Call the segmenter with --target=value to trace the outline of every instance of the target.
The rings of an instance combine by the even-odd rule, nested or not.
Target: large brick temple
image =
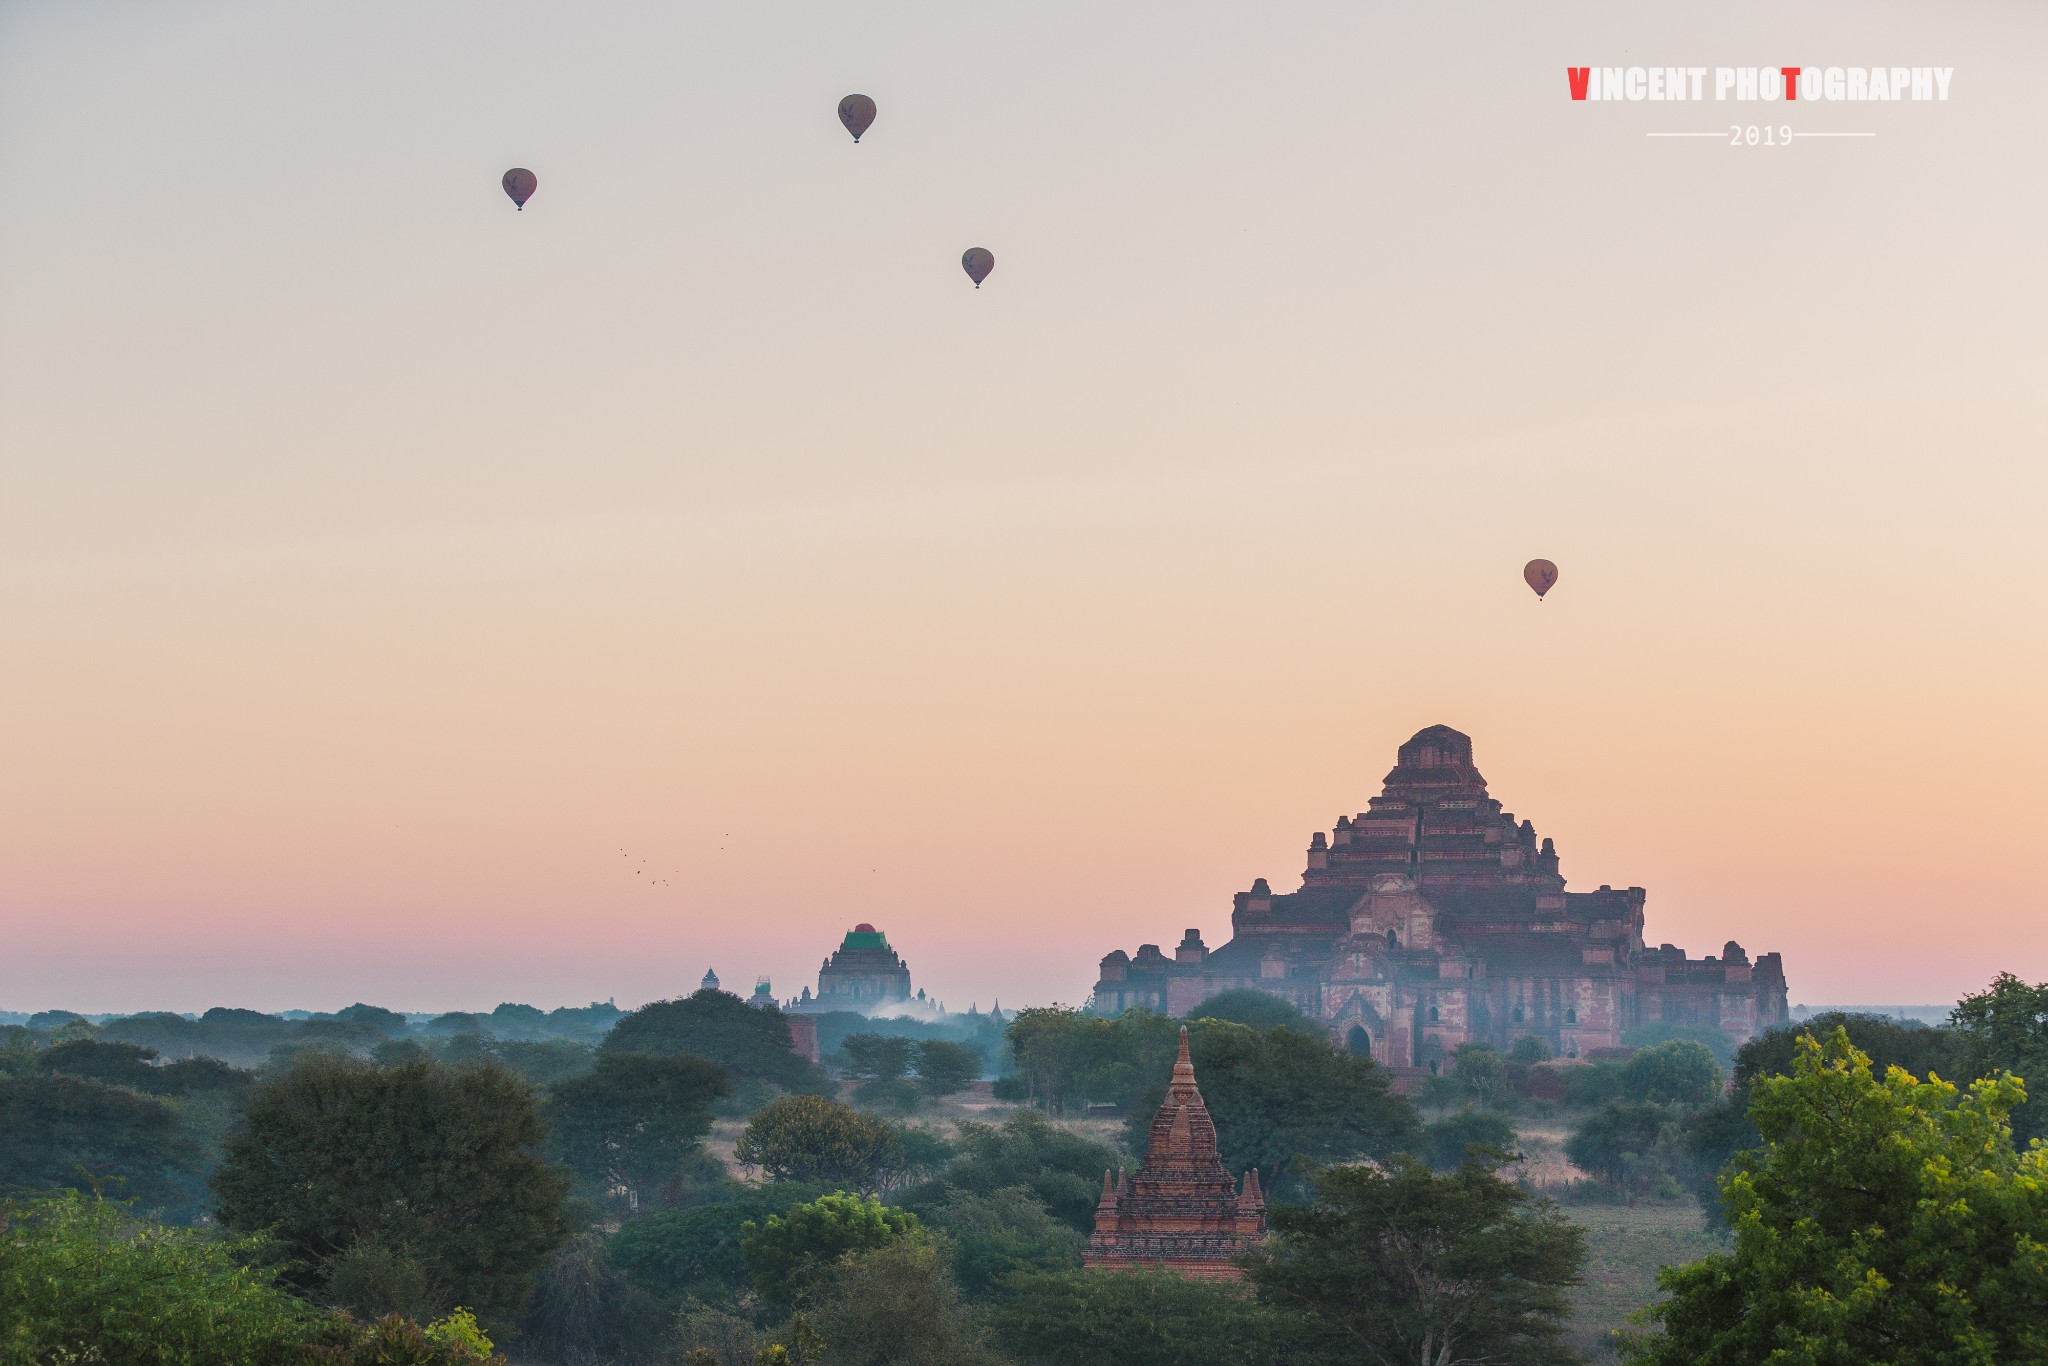
[[[1163,1268],[1197,1280],[1235,1280],[1243,1276],[1231,1259],[1266,1233],[1265,1205],[1255,1168],[1248,1170],[1241,1188],[1221,1162],[1216,1129],[1197,1086],[1184,1027],[1167,1095],[1151,1122],[1145,1158],[1133,1176],[1114,1178],[1106,1171],[1094,1228],[1083,1257],[1085,1266],[1104,1269]]]
[[[1779,953],[1751,958],[1733,941],[1719,955],[1695,959],[1670,944],[1649,948],[1643,939],[1645,891],[1639,887],[1568,893],[1552,841],[1501,809],[1474,765],[1469,736],[1435,725],[1409,739],[1368,810],[1312,835],[1300,889],[1275,895],[1263,877],[1233,899],[1231,941],[1212,951],[1190,928],[1169,959],[1155,943],[1103,958],[1092,1004],[1097,1013],[1115,1014],[1136,1006],[1180,1016],[1218,992],[1248,986],[1281,997],[1328,1025],[1333,1042],[1399,1070],[1432,1068],[1460,1044],[1476,1040],[1505,1048],[1521,1035],[1537,1034],[1564,1058],[1620,1043],[1623,1033],[1643,1023],[1664,1021],[1720,1027],[1739,1042],[1787,1019],[1787,992]]]

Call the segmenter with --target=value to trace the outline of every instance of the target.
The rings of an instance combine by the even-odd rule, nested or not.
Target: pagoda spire
[[[1183,1025],[1180,1030],[1177,1057],[1171,1077],[1169,1093],[1175,1104],[1185,1105],[1200,1097],[1191,1060],[1187,1027]]]

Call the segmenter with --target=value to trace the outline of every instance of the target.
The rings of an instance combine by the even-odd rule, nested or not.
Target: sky
[[[0,1009],[453,1008],[658,1000],[719,976],[793,996],[853,923],[876,923],[948,1006],[1084,1001],[1106,951],[1227,933],[1233,891],[1297,885],[1310,833],[1366,806],[1407,735],[1437,722],[1468,732],[1493,794],[1556,841],[1570,887],[1645,885],[1650,943],[1783,952],[1793,1002],[1947,1002],[2005,971],[2048,980],[2039,775],[2048,757],[2044,145],[2048,6],[1887,0],[1181,4],[112,3],[0,0]],[[1568,65],[1953,66],[1950,100],[1915,104],[1572,103]],[[1728,146],[1729,124],[1876,135]],[[833,113],[856,90],[881,111],[857,147]],[[1540,604],[1519,577],[1533,555],[1562,569]],[[540,178],[523,212],[498,187],[512,165]],[[978,292],[958,266],[970,245],[997,259]]]

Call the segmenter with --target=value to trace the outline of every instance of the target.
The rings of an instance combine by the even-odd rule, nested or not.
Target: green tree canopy
[[[1608,1102],[1584,1118],[1568,1138],[1563,1148],[1568,1159],[1583,1171],[1614,1183],[1621,1183],[1629,1173],[1631,1162],[1646,1159],[1658,1150],[1659,1144],[1675,1141],[1682,1115],[1677,1109],[1649,1102]]]
[[[741,1254],[757,1290],[772,1303],[789,1305],[813,1274],[849,1253],[874,1249],[898,1240],[928,1240],[916,1215],[871,1198],[839,1192],[795,1205],[757,1225],[749,1223],[741,1233]]]
[[[1081,1232],[1054,1218],[1042,1201],[1028,1189],[1019,1185],[984,1195],[953,1188],[939,1188],[937,1202],[914,1210],[930,1225],[946,1235],[956,1282],[970,1299],[984,1299],[996,1294],[1007,1277],[1021,1271],[1055,1271],[1079,1268],[1086,1239]]]
[[[203,1197],[203,1154],[182,1128],[177,1111],[163,1100],[122,1087],[68,1075],[0,1076],[0,1187],[31,1190],[65,1187],[86,1189],[94,1182],[114,1178],[113,1192],[135,1200],[140,1207],[181,1221],[201,1212]]]
[[[1307,1353],[1303,1324],[1297,1317],[1261,1303],[1241,1286],[1193,1280],[1164,1271],[1070,1271],[1012,1276],[1008,1283],[1009,1296],[989,1313],[994,1335],[1022,1366],[1087,1366],[1109,1362],[1120,1366],[1282,1366],[1323,1360]]]
[[[927,1097],[941,1097],[963,1090],[981,1077],[984,1060],[979,1050],[967,1044],[939,1039],[929,1039],[918,1042],[915,1061],[918,1087]]]
[[[1432,1168],[1441,1171],[1455,1170],[1467,1160],[1469,1147],[1502,1152],[1512,1151],[1518,1141],[1514,1125],[1501,1115],[1468,1107],[1425,1126],[1420,1154]]]
[[[1876,1015],[1825,1011],[1804,1022],[1779,1025],[1738,1048],[1732,1072],[1735,1095],[1746,1109],[1750,1087],[1761,1077],[1792,1075],[1800,1052],[1800,1040],[1807,1036],[1825,1040],[1837,1029],[1842,1029],[1853,1046],[1870,1058],[1877,1075],[1895,1065],[1920,1078],[1935,1075],[1959,1082],[1981,1074],[1973,1068],[1966,1030],[1933,1027],[1917,1022]]]
[[[736,1158],[745,1165],[760,1167],[774,1179],[833,1183],[864,1191],[879,1190],[902,1165],[902,1144],[897,1132],[888,1125],[822,1096],[792,1095],[774,1101],[753,1116],[736,1146]]]
[[[1858,1364],[2048,1361],[2048,1147],[2015,1151],[2007,1116],[2025,1089],[2010,1075],[1978,1081],[1966,1091],[1892,1067],[1880,1081],[1844,1029],[1801,1044],[1790,1076],[1757,1078],[1750,1108],[1763,1146],[1738,1155],[1722,1189],[1735,1240],[1732,1250],[1659,1275],[1666,1297],[1652,1311],[1663,1332],[1634,1345],[1630,1359],[1642,1366],[1732,1366],[1762,1361]]]
[[[842,1069],[846,1076],[861,1082],[892,1081],[907,1077],[914,1062],[917,1041],[905,1036],[887,1036],[875,1033],[859,1033],[847,1036],[842,1042],[840,1056]]]
[[[1451,1067],[1452,1077],[1470,1099],[1481,1106],[1493,1107],[1506,1103],[1513,1094],[1513,1084],[1506,1060],[1489,1045],[1482,1043],[1466,1043],[1457,1047]]]
[[[1337,1167],[1316,1174],[1311,1202],[1272,1210],[1273,1237],[1245,1258],[1251,1276],[1266,1301],[1306,1316],[1311,1347],[1299,1359],[1330,1365],[1500,1361],[1526,1366],[1577,1360],[1562,1340],[1570,1305],[1565,1290],[1578,1283],[1585,1255],[1585,1235],[1547,1201],[1537,1201],[1476,1160],[1447,1175],[1436,1175],[1406,1154],[1380,1166]]]
[[[765,1187],[730,1182],[713,1202],[684,1209],[660,1210],[627,1221],[609,1242],[611,1259],[633,1284],[668,1304],[679,1304],[688,1296],[712,1305],[733,1301],[752,1285],[741,1251],[743,1230],[791,1207],[830,1193],[827,1187],[779,1181]]]
[[[1659,1020],[1637,1026],[1626,1031],[1620,1040],[1625,1046],[1636,1048],[1645,1048],[1676,1040],[1689,1040],[1704,1045],[1724,1070],[1732,1069],[1737,1046],[1732,1036],[1715,1026],[1682,1023]]]
[[[732,1091],[725,1070],[698,1058],[607,1052],[598,1057],[594,1071],[557,1082],[549,1091],[547,1114],[556,1149],[579,1178],[602,1193],[618,1186],[652,1193],[702,1152],[701,1141],[711,1128],[713,1103]]]
[[[1638,1050],[1623,1067],[1623,1083],[1631,1098],[1644,1102],[1690,1105],[1707,1104],[1719,1094],[1723,1080],[1722,1070],[1707,1047],[1692,1040],[1674,1040]]]
[[[1321,1033],[1322,1026],[1291,1003],[1277,996],[1251,988],[1237,988],[1222,992],[1203,1001],[1186,1015],[1187,1022],[1206,1019],[1235,1023],[1258,1029],[1285,1027],[1304,1034]]]
[[[987,1349],[972,1319],[963,1310],[942,1256],[927,1238],[900,1235],[871,1248],[851,1250],[833,1262],[820,1265],[806,1286],[805,1302],[808,1319],[823,1346],[822,1361],[830,1366],[1006,1366],[1002,1358]]]
[[[426,1326],[396,1319],[369,1326],[322,1313],[274,1284],[271,1249],[260,1239],[165,1227],[136,1219],[125,1205],[69,1191],[56,1197],[0,1203],[0,1362],[15,1363],[105,1362],[128,1366],[465,1366],[504,1365],[466,1313]]]
[[[770,1085],[786,1091],[815,1093],[826,1089],[823,1071],[796,1053],[785,1016],[777,1009],[752,1007],[727,992],[705,989],[679,1000],[653,1002],[622,1017],[603,1040],[602,1051],[663,1055],[688,1054],[724,1067],[736,1082]]]
[[[998,1125],[969,1121],[958,1124],[955,1141],[959,1153],[940,1177],[944,1186],[985,1196],[1018,1186],[1030,1191],[1060,1222],[1085,1234],[1092,1228],[1103,1172],[1119,1162],[1115,1148],[1056,1126],[1035,1110],[1018,1110]],[[924,1198],[935,1202],[945,1197],[926,1192]]]
[[[527,1084],[495,1066],[454,1069],[421,1061],[387,1068],[347,1059],[312,1057],[253,1091],[243,1123],[230,1135],[215,1181],[221,1222],[232,1229],[273,1231],[299,1263],[291,1274],[302,1283],[317,1283],[322,1263],[364,1238],[414,1258],[424,1267],[436,1295],[505,1321],[524,1300],[532,1274],[568,1236],[562,1205],[568,1182],[536,1154],[546,1132]]]
[[[1984,992],[1963,998],[1951,1015],[1955,1032],[1963,1046],[1963,1059],[1953,1072],[1938,1068],[1954,1079],[1964,1075],[1985,1076],[2002,1069],[2035,1082],[2036,1099],[2014,1105],[2010,1119],[2017,1140],[2048,1138],[2048,1101],[2038,1097],[2048,1094],[2048,983],[2031,986],[2012,974],[2001,974]]]

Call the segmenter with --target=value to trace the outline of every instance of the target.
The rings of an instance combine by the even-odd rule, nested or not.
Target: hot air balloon
[[[537,177],[529,170],[522,168],[514,168],[506,172],[502,179],[503,188],[518,209],[523,210],[524,203],[530,199],[537,189]]]
[[[976,247],[970,249],[963,254],[961,262],[963,268],[978,289],[994,268],[994,255],[985,248]]]
[[[1533,559],[1525,565],[1524,574],[1525,581],[1541,600],[1547,592],[1558,581],[1559,572],[1555,564],[1546,559]]]
[[[876,105],[872,98],[861,94],[850,94],[840,101],[838,107],[839,119],[852,136],[856,144],[872,123],[876,115]]]

